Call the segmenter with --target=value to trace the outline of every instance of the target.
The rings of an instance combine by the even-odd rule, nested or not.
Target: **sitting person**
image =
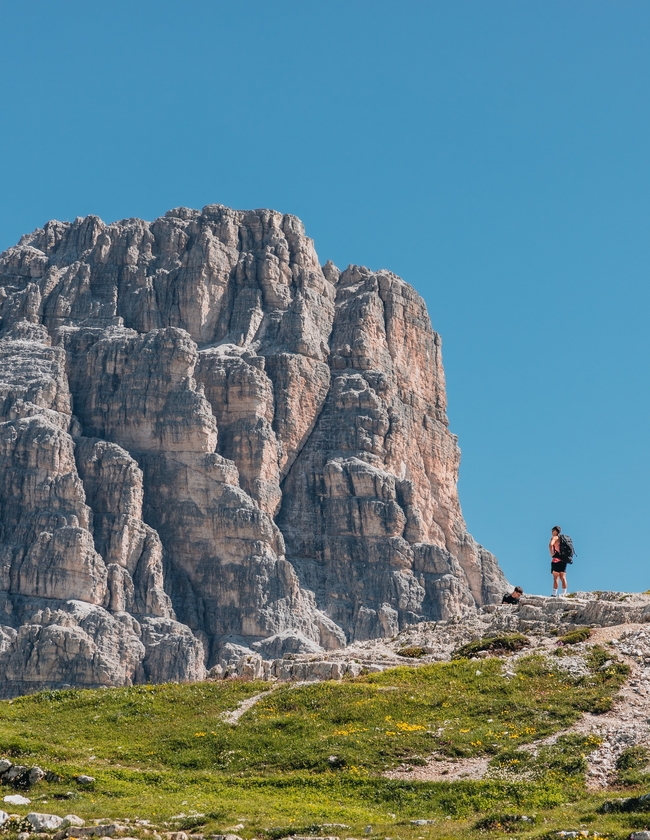
[[[511,594],[505,594],[502,599],[502,604],[518,604],[520,598],[523,593],[523,587],[517,586]]]

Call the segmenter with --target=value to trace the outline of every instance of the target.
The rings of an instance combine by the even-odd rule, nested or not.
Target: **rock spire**
[[[93,215],[70,223],[49,222],[0,256],[0,692],[6,696],[44,687],[122,685],[134,682],[202,679],[209,667],[253,649],[267,655],[337,648],[350,642],[393,635],[409,623],[450,617],[497,599],[505,583],[495,558],[468,535],[457,497],[458,446],[448,429],[440,337],[433,331],[422,298],[395,274],[351,265],[342,273],[330,262],[322,266],[298,218],[267,210],[243,212],[212,204],[199,211],[179,207],[151,223],[132,218],[108,225]]]

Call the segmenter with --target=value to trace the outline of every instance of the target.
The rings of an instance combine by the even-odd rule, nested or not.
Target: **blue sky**
[[[650,307],[650,3],[631,0],[403,0],[324,0],[156,1],[0,0],[0,250],[47,220],[96,213],[107,221],[134,216],[152,219],[174,206],[222,203],[239,208],[270,207],[301,216],[321,256],[343,267],[352,262],[398,272],[425,297],[434,327],[442,336],[452,430],[458,434],[463,454],[459,493],[470,532],[498,556],[510,580],[539,593],[550,590],[547,547],[550,527],[558,522],[574,539],[579,554],[568,579],[572,588],[649,589],[648,525],[650,457],[647,325]]]

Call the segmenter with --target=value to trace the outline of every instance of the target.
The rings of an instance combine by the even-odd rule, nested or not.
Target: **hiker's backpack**
[[[572,540],[568,535],[560,534],[560,556],[562,560],[569,564],[573,564],[573,558],[576,553],[573,546]]]

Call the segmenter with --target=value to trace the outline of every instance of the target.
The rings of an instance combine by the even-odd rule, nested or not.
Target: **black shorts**
[[[552,561],[551,566],[551,572],[557,572],[562,573],[566,571],[567,566],[567,562],[563,560],[556,561]]]

